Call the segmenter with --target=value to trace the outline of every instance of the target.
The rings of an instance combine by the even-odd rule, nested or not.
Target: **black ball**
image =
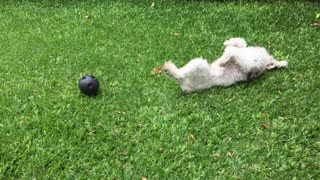
[[[99,83],[96,77],[95,77],[91,75],[87,75],[80,78],[79,83],[79,87],[80,91],[86,95],[91,96],[96,96],[98,93],[99,87]]]

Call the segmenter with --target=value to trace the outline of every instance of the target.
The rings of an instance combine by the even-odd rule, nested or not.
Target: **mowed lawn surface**
[[[142,179],[230,179],[317,179],[320,175],[320,42],[320,28],[316,16],[320,11],[319,3],[306,2],[246,3],[203,1],[192,2],[166,1],[139,1],[71,2],[0,1],[0,78],[0,179]],[[177,85],[162,74],[151,75],[152,69],[161,65],[169,59],[181,66],[196,57],[202,57],[211,61],[223,54],[223,42],[230,37],[244,37],[249,45],[265,47],[275,57],[289,62],[289,68],[267,72],[257,80],[237,84],[228,88],[219,87],[197,93],[183,94]],[[96,97],[86,97],[79,92],[78,79],[85,74],[94,74],[100,82],[100,94]]]

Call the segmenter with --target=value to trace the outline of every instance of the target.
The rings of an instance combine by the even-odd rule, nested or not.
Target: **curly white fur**
[[[213,63],[209,64],[206,59],[198,58],[192,59],[189,63],[179,69],[170,61],[165,63],[163,67],[165,74],[178,83],[183,91],[188,93],[202,90],[210,88],[214,86],[229,86],[239,81],[244,81],[253,79],[261,75],[266,70],[270,70],[274,68],[278,68],[287,67],[288,63],[287,61],[279,61],[275,59],[267,52],[265,48],[257,47],[247,47],[246,41],[242,38],[232,38],[224,42],[225,48],[223,55]]]

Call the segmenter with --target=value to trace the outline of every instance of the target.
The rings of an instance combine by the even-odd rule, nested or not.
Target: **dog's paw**
[[[281,67],[287,68],[288,64],[288,62],[286,61],[280,61],[279,64],[280,68]]]
[[[195,91],[196,90],[188,86],[184,85],[183,85],[180,87],[183,93],[191,93]]]
[[[226,47],[231,46],[241,48],[247,47],[247,45],[246,41],[242,38],[232,38],[228,39],[228,40],[224,42],[224,46]]]
[[[273,69],[274,68],[287,68],[288,64],[288,62],[286,61],[274,61],[272,62],[268,64],[267,64],[266,68],[269,70]]]

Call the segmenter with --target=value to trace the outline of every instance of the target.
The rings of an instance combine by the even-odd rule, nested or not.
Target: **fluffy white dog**
[[[170,61],[165,63],[162,69],[166,75],[178,83],[183,91],[188,93],[202,90],[210,88],[214,86],[229,86],[239,81],[245,81],[253,79],[261,75],[264,71],[273,69],[274,68],[278,68],[287,67],[288,63],[287,61],[279,61],[275,59],[267,52],[265,48],[257,47],[247,47],[247,44],[245,40],[241,38],[232,38],[224,42],[225,49],[223,55],[217,60],[210,64],[205,59],[199,58],[192,59],[189,63],[179,69]]]

